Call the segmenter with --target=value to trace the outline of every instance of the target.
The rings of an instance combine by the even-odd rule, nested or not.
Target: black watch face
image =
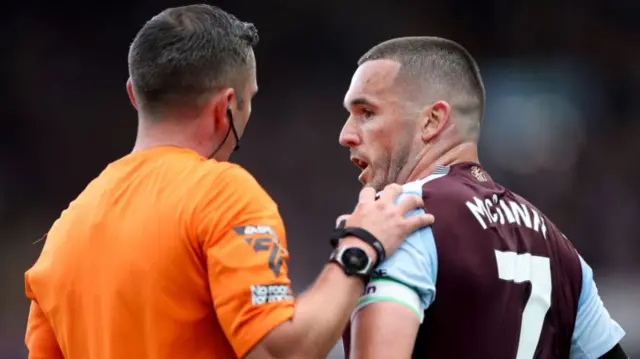
[[[362,249],[358,248],[347,248],[342,255],[342,261],[345,267],[349,269],[357,272],[363,270],[367,267],[369,260],[368,256]]]

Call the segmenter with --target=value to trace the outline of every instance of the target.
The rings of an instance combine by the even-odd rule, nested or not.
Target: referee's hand
[[[404,216],[413,209],[425,207],[422,198],[416,195],[408,195],[395,205],[397,197],[402,193],[402,187],[397,184],[391,184],[386,186],[381,196],[376,201],[376,191],[370,187],[365,187],[360,191],[359,200],[352,214],[340,217],[339,221],[346,219],[346,227],[360,227],[370,232],[383,244],[388,258],[411,233],[423,227],[428,226],[434,223],[434,217],[430,214],[421,214],[409,217]]]

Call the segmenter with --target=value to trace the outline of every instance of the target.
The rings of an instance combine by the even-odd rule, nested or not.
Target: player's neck
[[[432,173],[437,166],[450,166],[458,163],[467,162],[479,162],[477,144],[472,142],[463,142],[440,148],[435,147],[431,149],[426,149],[409,175],[406,182],[412,182],[426,177]]]
[[[132,152],[135,152],[150,148],[164,146],[171,146],[190,149],[205,157],[209,155],[207,147],[200,144],[193,138],[191,129],[182,124],[168,121],[160,123],[152,123],[140,120],[138,124],[138,129],[135,143]]]

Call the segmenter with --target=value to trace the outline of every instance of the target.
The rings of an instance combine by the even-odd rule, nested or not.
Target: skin
[[[407,183],[430,175],[436,165],[450,165],[461,162],[478,162],[477,145],[473,141],[465,140],[458,128],[458,124],[474,119],[454,118],[450,104],[444,100],[431,101],[423,99],[437,98],[437,94],[429,94],[429,88],[424,89],[424,96],[416,100],[406,89],[416,87],[406,86],[398,76],[402,65],[394,60],[382,59],[365,62],[356,70],[343,104],[350,114],[339,136],[340,144],[350,149],[352,161],[361,166],[363,162],[368,165],[359,178],[363,185],[381,190],[389,183]],[[411,358],[415,340],[420,324],[417,317],[405,306],[392,302],[377,302],[367,306],[357,313],[352,325],[350,358],[357,359]]]
[[[244,359],[276,359],[325,358],[342,333],[363,289],[363,280],[345,275],[343,269],[333,263],[326,265],[310,289],[297,296],[294,317],[274,328],[246,355]],[[237,95],[233,88],[225,88],[204,98],[199,109],[186,112],[165,111],[152,118],[138,103],[131,79],[127,81],[127,90],[133,106],[138,110],[139,123],[134,152],[157,146],[170,145],[190,149],[207,158],[223,143],[214,158],[219,161],[227,161],[236,143],[232,134],[222,143],[230,125],[226,108],[231,108],[235,127],[241,137],[251,115],[251,99],[257,91],[255,61],[242,92],[244,100],[244,106],[238,106]],[[394,184],[386,187],[384,195],[377,199],[373,188],[366,188],[361,191],[359,201],[353,213],[342,217],[337,220],[346,219],[348,227],[363,227],[376,236],[384,246],[388,255],[394,252],[408,235],[419,228],[433,224],[434,217],[428,214],[412,217],[405,216],[409,211],[424,206],[422,199],[417,196],[409,196],[396,204],[396,198],[401,192],[401,186]],[[355,237],[347,236],[341,241],[340,246],[360,247],[375,261],[376,253],[372,247]]]
[[[475,142],[464,140],[456,126],[457,121],[464,121],[468,119],[453,119],[451,107],[447,101],[441,100],[433,102],[414,100],[408,100],[407,86],[403,86],[402,81],[397,79],[402,65],[394,60],[383,59],[365,62],[356,70],[344,100],[344,106],[350,114],[340,133],[339,141],[341,145],[350,149],[352,161],[364,161],[369,165],[359,178],[363,185],[372,187],[379,191],[390,183],[407,183],[421,178],[429,174],[436,165],[450,165],[458,162],[471,161],[478,161],[477,146]]]
[[[139,118],[138,131],[133,152],[156,146],[167,145],[190,148],[202,156],[209,158],[222,141],[230,127],[230,120],[227,115],[227,107],[231,109],[234,125],[239,137],[241,137],[248,123],[251,113],[251,105],[252,99],[258,90],[255,63],[255,59],[251,65],[247,79],[241,89],[241,95],[244,100],[240,107],[237,100],[238,95],[233,88],[228,87],[209,96],[198,111],[186,112],[176,112],[166,111],[162,113],[161,118],[152,117],[140,109],[130,77],[127,82],[127,91],[131,102],[138,112]],[[219,161],[228,161],[236,142],[232,133],[230,134],[213,158]]]
[[[364,63],[357,69],[345,98],[345,106],[350,114],[340,135],[340,143],[351,150],[352,158],[363,160],[371,165],[361,180],[365,186],[370,186],[378,190],[390,183],[407,183],[428,176],[436,165],[450,165],[462,162],[479,162],[476,141],[477,133],[470,133],[470,128],[478,128],[477,124],[469,123],[478,119],[465,117],[452,110],[445,98],[453,102],[464,103],[465,98],[438,94],[423,84],[419,90],[423,100],[415,98],[415,86],[405,86],[406,79],[398,78],[400,64],[391,60],[375,60]],[[351,359],[411,359],[420,323],[414,313],[405,306],[390,302],[376,302],[365,307],[356,314],[351,327]]]

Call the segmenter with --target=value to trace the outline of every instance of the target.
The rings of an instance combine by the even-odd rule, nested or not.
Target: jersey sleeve
[[[29,284],[28,271],[25,278],[26,295],[31,301],[25,337],[25,344],[29,352],[28,359],[36,359],[40,358],[45,359],[63,359],[63,355],[52,328],[42,309],[41,309]]]
[[[402,245],[384,262],[378,267],[372,279],[367,285],[356,309],[353,314],[354,315],[361,309],[370,304],[381,301],[390,301],[399,303],[411,309],[422,323],[425,310],[429,307],[435,298],[435,285],[437,274],[437,257],[436,246],[433,231],[429,226],[412,233]],[[423,209],[417,209],[408,213],[407,216],[413,216],[425,213]],[[398,201],[409,194],[420,195],[420,193],[404,192],[399,196]]]
[[[268,332],[282,323],[292,318],[294,311],[294,302],[287,270],[287,261],[289,256],[286,246],[284,226],[275,203],[250,174],[240,167],[232,167],[221,175],[216,184],[221,189],[204,210],[203,223],[200,229],[207,260],[207,268],[211,294],[218,319],[227,337],[238,357],[244,357]]]
[[[593,272],[589,265],[580,257],[583,278],[581,293],[579,298],[578,309],[572,340],[571,352],[570,359],[595,359],[600,357],[605,354],[615,346],[624,336],[625,332],[617,322],[611,318],[600,297],[593,276]]]

